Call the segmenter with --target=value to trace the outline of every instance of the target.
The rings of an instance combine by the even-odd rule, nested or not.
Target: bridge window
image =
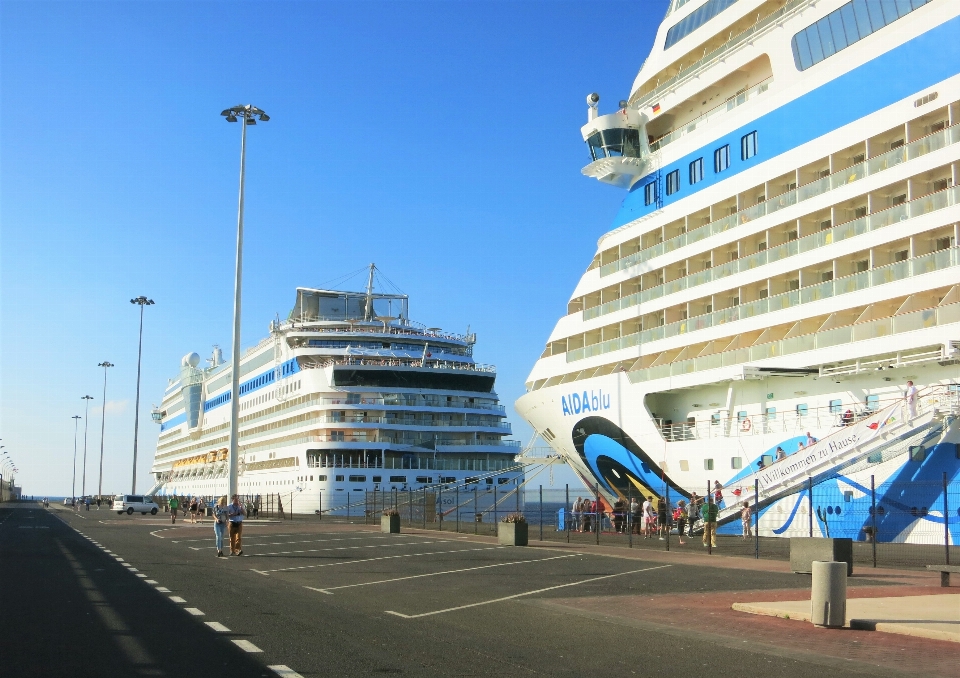
[[[700,182],[703,178],[703,158],[701,157],[691,162],[689,166],[689,183],[692,185]]]
[[[791,42],[796,68],[803,71],[884,27],[929,2],[931,0],[852,0],[796,34]]]
[[[593,161],[609,157],[631,157],[640,158],[641,152],[639,129],[619,128],[596,131],[587,141]]]
[[[680,179],[679,170],[674,170],[667,175],[666,180],[666,194],[671,195],[680,190]]]
[[[714,155],[714,172],[719,173],[729,168],[730,164],[730,150],[729,145],[725,145],[715,150]]]
[[[754,131],[741,138],[741,159],[746,160],[752,158],[757,154],[757,132]]]

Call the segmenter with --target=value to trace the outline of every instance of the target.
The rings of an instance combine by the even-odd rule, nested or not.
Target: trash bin
[[[836,628],[844,626],[846,619],[846,593],[847,563],[831,561],[812,561],[811,620],[815,626]]]
[[[211,506],[206,506],[205,509],[205,516],[208,517],[212,517],[213,515],[213,507]]]

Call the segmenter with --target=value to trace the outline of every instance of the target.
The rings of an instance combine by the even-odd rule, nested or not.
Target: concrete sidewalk
[[[872,630],[960,643],[960,594],[942,594],[894,597],[862,598],[847,598],[846,626],[853,629]],[[809,600],[735,603],[731,607],[737,611],[807,622],[811,622],[811,604]]]

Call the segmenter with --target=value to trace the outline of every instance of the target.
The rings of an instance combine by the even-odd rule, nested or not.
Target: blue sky
[[[104,359],[116,364],[108,373],[103,492],[128,491],[131,477],[138,315],[128,300],[143,293],[157,302],[145,312],[138,489],[145,490],[158,432],[148,415],[186,352],[207,356],[215,343],[229,354],[240,127],[225,123],[218,112],[237,103],[254,103],[273,119],[248,130],[243,345],[251,346],[268,334],[268,322],[292,307],[295,287],[322,284],[373,262],[410,297],[411,316],[429,326],[478,333],[477,360],[498,365],[497,387],[518,438],[526,443],[532,431],[511,409],[528,373],[625,194],[579,175],[589,156],[578,131],[586,118],[585,94],[598,90],[604,113],[626,96],[666,9],[666,0],[498,2],[58,2],[1,0],[0,11],[0,440],[17,464],[26,493],[70,494],[75,414],[83,415],[81,395],[91,394],[86,491],[96,490]]]

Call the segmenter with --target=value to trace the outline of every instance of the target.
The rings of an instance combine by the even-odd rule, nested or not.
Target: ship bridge
[[[647,171],[650,154],[646,129],[647,116],[628,106],[623,100],[617,112],[602,116],[598,114],[599,95],[592,94],[587,97],[588,109],[588,123],[581,128],[581,133],[590,150],[592,162],[582,169],[582,174],[621,188],[629,188]]]

